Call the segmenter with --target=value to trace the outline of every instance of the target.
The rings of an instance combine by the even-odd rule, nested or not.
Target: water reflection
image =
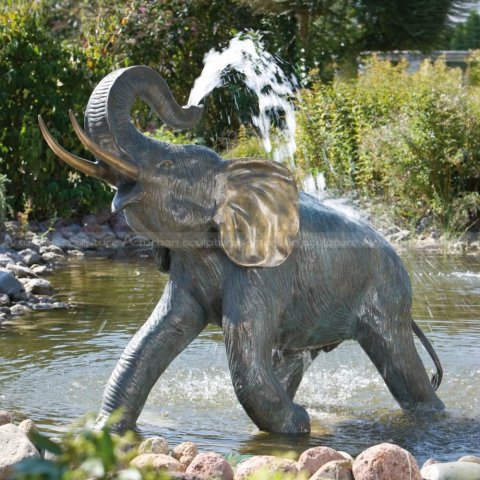
[[[414,290],[414,316],[432,341],[444,365],[445,375],[439,394],[447,408],[446,412],[420,416],[406,415],[400,411],[371,363],[356,343],[348,342],[328,354],[320,355],[308,372],[299,390],[298,401],[306,405],[312,418],[312,434],[299,436],[272,435],[259,432],[239,405],[232,388],[221,332],[213,327],[208,329],[177,358],[154,388],[140,419],[139,426],[143,434],[163,434],[173,445],[187,439],[195,441],[204,449],[223,452],[260,453],[294,450],[298,452],[309,446],[325,444],[354,454],[374,443],[392,441],[409,449],[421,460],[433,455],[445,460],[476,451],[480,442],[480,295],[480,259],[472,257],[448,257],[407,254],[403,256],[412,278]],[[54,433],[64,430],[68,424],[86,413],[98,411],[103,388],[124,346],[147,317],[160,297],[166,278],[155,270],[148,261],[117,261],[87,259],[76,261],[52,276],[52,282],[60,291],[59,298],[74,304],[68,311],[36,312],[18,319],[12,324],[0,327],[0,408],[13,410],[19,419],[27,416],[35,420],[43,431]],[[431,372],[435,370],[427,353],[417,344],[423,360]]]

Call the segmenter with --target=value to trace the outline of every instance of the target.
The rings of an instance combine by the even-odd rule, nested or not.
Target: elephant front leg
[[[120,432],[134,427],[150,391],[159,377],[173,360],[192,340],[196,338],[206,325],[203,310],[189,293],[169,282],[158,304],[147,321],[132,339],[122,354],[107,384],[103,397],[101,410],[96,422],[97,427],[103,426],[108,418],[114,411],[121,409],[122,419],[114,428]]]
[[[235,303],[231,303],[224,312],[223,325],[229,366],[236,395],[246,412],[259,429],[271,432],[294,433],[305,433],[310,431],[310,423],[308,414],[303,407],[294,403],[276,376],[272,364],[272,327],[273,323],[271,316],[276,314],[272,305],[262,305],[252,303],[250,299],[241,299],[237,297]]]
[[[321,350],[299,351],[274,349],[272,355],[273,366],[275,374],[287,393],[289,397],[293,400],[296,394],[298,388],[305,373],[313,361],[318,355]]]

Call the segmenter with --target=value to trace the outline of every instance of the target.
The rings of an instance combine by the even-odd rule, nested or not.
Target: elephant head
[[[84,173],[105,181],[117,189],[111,206],[113,211],[124,210],[128,223],[135,231],[173,250],[188,233],[217,235],[221,246],[230,259],[241,266],[276,266],[283,262],[290,253],[299,230],[298,193],[291,172],[281,164],[255,159],[222,160],[213,150],[197,145],[171,145],[146,136],[135,128],[130,119],[130,110],[137,97],[146,102],[163,122],[172,127],[181,129],[193,127],[201,117],[202,107],[191,106],[182,108],[176,103],[166,83],[161,76],[149,67],[135,66],[114,71],[102,80],[91,95],[85,114],[85,132],[79,125],[74,114],[70,111],[70,117],[76,133],[83,145],[95,155],[97,162],[90,162],[65,151],[50,135],[43,121],[39,116],[40,128],[49,146],[65,162]]]

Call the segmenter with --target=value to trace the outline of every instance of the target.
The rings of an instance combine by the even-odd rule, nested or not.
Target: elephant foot
[[[278,424],[265,427],[263,430],[273,433],[298,434],[310,433],[310,418],[305,408],[294,403],[293,406],[283,418],[283,422]],[[281,421],[282,417],[279,418]]]
[[[130,430],[136,430],[136,421],[129,421],[127,417],[121,416],[120,412],[109,413],[101,412],[97,417],[93,425],[92,430],[99,431],[104,429],[108,429],[111,432],[119,434],[122,434]]]

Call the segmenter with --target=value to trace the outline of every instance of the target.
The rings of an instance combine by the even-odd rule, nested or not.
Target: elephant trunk
[[[128,162],[134,160],[142,162],[137,153],[142,150],[142,145],[152,140],[141,133],[131,124],[130,111],[133,103],[138,97],[146,102],[163,122],[169,126],[180,129],[191,128],[199,121],[203,108],[194,106],[183,108],[176,103],[168,86],[161,76],[151,68],[144,66],[133,66],[115,71],[106,76],[96,87],[89,100],[85,114],[85,129],[88,136],[92,138],[95,142],[118,157]]]
[[[193,127],[200,119],[203,107],[193,106],[182,108],[175,101],[171,92],[163,78],[151,68],[143,66],[135,66],[115,71],[106,76],[97,86],[90,97],[85,114],[85,134],[71,111],[70,116],[74,129],[83,145],[95,155],[97,164],[71,154],[59,145],[49,132],[43,120],[39,115],[40,128],[45,139],[54,152],[69,165],[88,175],[94,176],[118,187],[128,182],[139,180],[142,161],[141,152],[148,151],[148,144],[154,141],[140,132],[131,124],[130,113],[133,102],[138,98],[144,100],[164,123],[172,127],[181,129]]]

